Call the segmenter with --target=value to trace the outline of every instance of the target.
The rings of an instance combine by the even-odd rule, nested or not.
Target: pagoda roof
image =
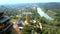
[[[3,14],[5,12],[0,12],[0,14]]]
[[[5,22],[10,19],[8,16],[4,16],[4,17],[0,19],[0,24],[4,23]]]
[[[5,26],[1,31],[0,29],[0,34],[6,31],[14,25],[11,23],[9,23],[9,24]]]

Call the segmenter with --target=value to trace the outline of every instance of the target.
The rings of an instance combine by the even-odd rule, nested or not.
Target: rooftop
[[[0,19],[0,23],[4,23],[5,21],[9,20],[9,17],[8,16],[4,16],[4,17]]]
[[[4,13],[5,12],[0,12],[0,14]]]

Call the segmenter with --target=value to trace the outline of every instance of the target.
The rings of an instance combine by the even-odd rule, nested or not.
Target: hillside
[[[0,11],[5,11],[6,8],[10,13],[12,11],[17,13],[18,13],[18,10],[22,8],[27,8],[28,7],[29,8],[36,7],[34,6],[39,7],[43,8],[43,9],[47,14],[56,19],[58,19],[58,21],[60,21],[59,16],[60,18],[60,2],[56,3],[58,2],[52,2],[50,3],[29,3],[23,4],[19,4],[7,5],[0,5]],[[12,10],[10,11],[8,10]]]
[[[46,13],[52,17],[58,20],[59,22],[60,20],[59,16],[60,18],[60,3],[46,3],[43,5],[42,6],[43,9],[44,7],[43,11],[44,9]]]

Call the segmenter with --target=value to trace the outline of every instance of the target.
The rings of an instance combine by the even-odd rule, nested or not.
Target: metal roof
[[[11,23],[10,23],[4,27],[3,30],[0,31],[0,34],[6,31],[12,26],[14,25]]]
[[[10,19],[8,16],[4,16],[4,17],[0,19],[0,23],[3,23]]]
[[[0,12],[0,14],[4,13],[5,12]]]

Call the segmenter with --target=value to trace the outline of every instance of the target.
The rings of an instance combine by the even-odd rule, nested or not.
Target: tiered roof
[[[1,24],[7,21],[8,19],[9,21],[9,17],[8,16],[4,16],[4,17],[0,19],[0,24]]]
[[[5,25],[4,26],[2,29],[1,31],[0,29],[0,34],[6,31],[11,27],[12,27],[13,24],[10,22],[7,21],[10,19],[8,16],[4,16],[4,14],[3,16],[4,12],[0,12],[0,24],[3,25],[4,23],[8,23],[9,24]]]
[[[3,16],[3,13],[5,12],[0,12],[0,18],[4,17]]]

